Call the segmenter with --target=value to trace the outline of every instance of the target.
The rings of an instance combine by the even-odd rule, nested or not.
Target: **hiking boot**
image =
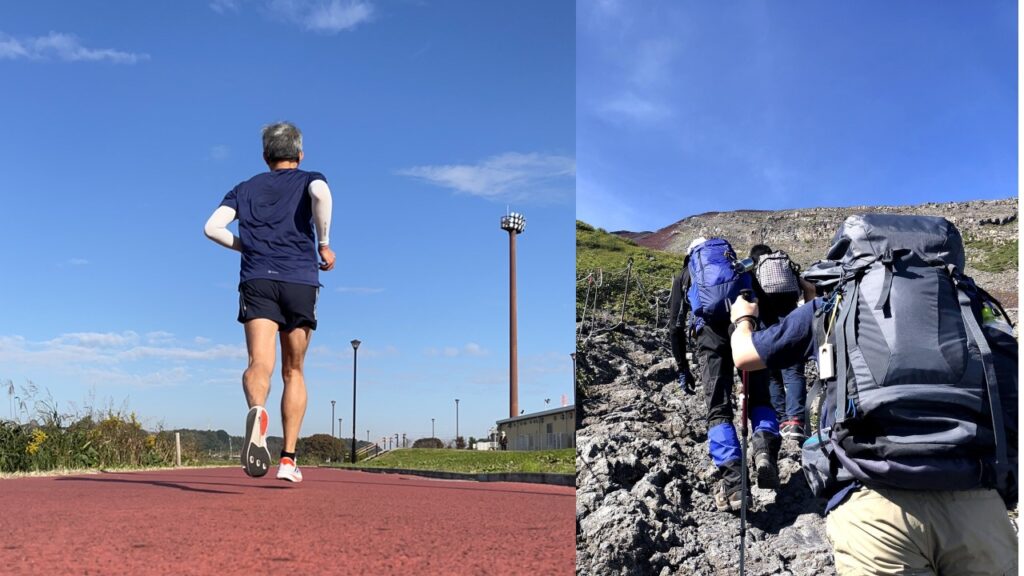
[[[732,460],[719,466],[718,471],[722,479],[713,495],[717,509],[720,511],[739,511],[742,504],[742,497],[741,490],[743,474],[741,466],[740,460]],[[750,502],[750,498],[748,493],[748,507]]]
[[[270,455],[266,441],[266,434],[268,427],[268,413],[261,405],[250,408],[246,418],[246,431],[244,440],[245,444],[241,452],[241,462],[246,474],[252,477],[261,477],[267,474],[270,464]]]
[[[288,457],[281,457],[279,464],[279,468],[276,477],[279,479],[295,483],[298,483],[302,481],[302,474],[294,460]]]
[[[778,488],[780,484],[777,465],[782,439],[780,435],[767,430],[759,430],[754,433],[752,437],[753,458],[756,472],[756,483],[759,488]]]
[[[767,489],[776,489],[780,487],[780,482],[776,463],[771,459],[767,453],[755,454],[756,483],[758,488]]]
[[[780,432],[782,437],[786,439],[791,439],[801,443],[807,438],[802,424],[799,420],[793,419],[784,421],[780,425]]]
[[[743,503],[742,491],[738,488],[731,490],[724,481],[719,484],[719,488],[715,491],[714,496],[715,503],[718,511],[725,512],[729,511],[736,512],[740,511]],[[748,508],[751,501],[748,496]]]

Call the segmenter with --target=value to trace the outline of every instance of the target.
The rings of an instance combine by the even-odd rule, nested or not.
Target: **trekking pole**
[[[746,456],[747,448],[748,418],[748,371],[742,370],[741,413],[741,434],[740,438],[741,460],[741,492],[740,535],[740,549],[739,572],[740,576],[745,576],[745,548],[746,514],[749,488],[747,462]],[[752,290],[740,290],[740,296],[749,301],[753,301],[754,296]]]
[[[741,459],[741,502],[740,525],[740,543],[739,572],[740,576],[745,576],[745,547],[746,513],[748,498],[748,475],[746,455],[747,433],[748,429],[747,414],[748,372],[744,370],[742,374],[741,413],[741,435],[740,439]]]

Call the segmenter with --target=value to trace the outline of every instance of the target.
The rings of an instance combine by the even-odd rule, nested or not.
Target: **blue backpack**
[[[735,252],[727,240],[714,238],[706,241],[691,250],[688,257],[688,265],[691,281],[687,296],[694,318],[693,328],[699,329],[706,323],[729,324],[729,306],[739,295],[742,290],[751,289],[752,283],[748,273],[738,273],[734,267],[736,260]]]

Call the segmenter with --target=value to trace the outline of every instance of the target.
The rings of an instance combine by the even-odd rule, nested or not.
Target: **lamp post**
[[[367,430],[367,443],[371,442],[370,441],[370,430]]]
[[[332,411],[332,415],[331,422],[332,430],[331,432],[332,438],[335,437],[334,430],[335,408],[335,404],[336,402],[335,400],[331,400]],[[340,423],[338,431],[338,432],[340,436]]]
[[[525,218],[521,213],[511,212],[501,218],[501,228],[509,233],[510,294],[509,315],[510,320],[509,327],[510,338],[509,355],[509,366],[510,398],[509,411],[510,419],[518,414],[518,380],[517,357],[517,319],[516,296],[516,236],[525,230]]]
[[[357,373],[357,354],[358,348],[361,343],[359,339],[352,339],[351,344],[354,352],[353,361],[353,406],[352,429],[351,461],[354,465],[356,461],[356,397],[357,381],[356,377]]]
[[[437,437],[435,435],[435,418],[431,418],[432,425],[432,429],[431,438]]]
[[[338,434],[337,436],[340,440],[341,436],[342,423],[343,419],[344,418],[339,417],[337,420],[338,420]]]
[[[458,449],[459,429],[459,401],[461,401],[457,398],[455,399],[456,411],[456,437],[455,441],[456,445],[456,449]]]

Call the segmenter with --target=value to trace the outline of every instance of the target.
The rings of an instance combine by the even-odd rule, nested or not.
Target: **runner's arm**
[[[317,179],[312,181],[308,186],[308,192],[312,201],[312,208],[314,223],[318,240],[319,246],[325,246],[329,245],[329,231],[332,215],[332,198],[330,190],[327,184],[324,180]]]
[[[225,247],[241,252],[242,247],[240,238],[234,235],[226,226],[236,219],[236,210],[228,206],[222,205],[215,210],[206,223],[204,228],[204,232],[206,236],[215,242]]]

